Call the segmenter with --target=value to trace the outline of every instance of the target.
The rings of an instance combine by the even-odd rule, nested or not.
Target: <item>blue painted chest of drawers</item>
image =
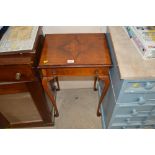
[[[113,64],[113,66],[110,71],[110,77],[111,83],[102,105],[101,104],[102,120],[103,128],[110,128],[114,129],[127,128],[155,128],[155,78],[154,80],[150,79],[140,80],[128,80],[120,79],[119,69],[118,67],[114,49],[112,45],[111,39],[109,33],[107,33],[107,38],[110,51]],[[103,88],[104,84],[104,83],[99,82],[98,84],[99,94],[99,96],[102,88]]]

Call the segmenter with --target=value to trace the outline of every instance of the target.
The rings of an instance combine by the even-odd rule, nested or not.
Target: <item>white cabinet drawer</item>
[[[155,109],[155,105],[153,106],[144,105],[136,106],[132,106],[134,105],[128,106],[118,105],[117,107],[116,105],[115,114],[114,112],[115,117],[118,116],[126,116],[128,115],[132,117],[137,116],[149,116],[150,112]]]
[[[145,122],[147,118],[146,116],[142,117],[115,117],[113,121],[113,124],[118,124],[121,123],[119,124],[131,125],[137,123],[143,124],[144,120]]]
[[[118,103],[130,104],[139,105],[145,105],[143,104],[150,105],[155,105],[155,94],[120,94],[118,99],[117,102]]]
[[[127,82],[124,88],[123,92],[126,93],[155,93],[155,81],[147,80],[149,81],[131,81]]]
[[[122,126],[120,127],[127,126],[139,126],[139,128],[144,128],[146,126],[151,126],[151,128],[154,128],[155,126],[155,116],[141,116],[127,117],[123,117],[117,116],[112,120],[111,124],[113,124],[110,126]]]
[[[129,126],[123,125],[125,126],[111,126],[111,129],[154,129],[155,127],[155,125],[144,125],[146,126],[140,125],[135,125],[131,126],[133,125]]]
[[[117,126],[113,125],[115,126],[111,126],[110,129],[140,129],[141,127],[141,125],[137,125],[127,126],[128,125]]]

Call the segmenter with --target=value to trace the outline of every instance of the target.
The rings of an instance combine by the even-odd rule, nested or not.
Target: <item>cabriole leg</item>
[[[110,82],[109,77],[110,76],[99,76],[99,78],[98,79],[103,81],[104,83],[104,87],[102,91],[101,96],[99,100],[99,102],[97,110],[97,116],[101,116],[100,107],[105,96],[109,87]]]

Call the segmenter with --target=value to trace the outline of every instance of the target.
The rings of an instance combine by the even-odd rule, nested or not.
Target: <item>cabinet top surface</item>
[[[3,37],[1,38],[0,43],[0,55],[8,54],[17,53],[29,52],[32,51],[36,40],[39,27],[37,26],[11,26],[5,33]]]
[[[123,27],[114,26],[112,27],[108,27],[109,32],[112,40],[112,42],[114,49],[120,73],[120,78],[123,79],[131,80],[142,79],[154,79],[155,77],[155,59],[145,60],[142,57],[139,53],[131,40],[128,36],[126,32],[124,31]]]
[[[89,65],[98,66],[102,66],[106,65],[110,67],[111,63],[108,46],[107,47],[107,42],[105,36],[105,34],[50,34],[45,36],[45,41],[44,43],[40,61],[40,67],[53,66],[61,66],[63,67]]]

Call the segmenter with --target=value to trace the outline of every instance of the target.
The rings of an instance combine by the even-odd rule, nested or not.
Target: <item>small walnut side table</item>
[[[59,116],[57,105],[53,94],[49,86],[51,81],[56,81],[58,86],[57,90],[60,90],[59,86],[58,77],[63,76],[94,76],[94,90],[96,90],[96,80],[103,80],[105,84],[102,93],[101,97],[100,97],[97,109],[97,116],[101,116],[100,110],[100,106],[103,100],[108,88],[110,83],[109,76],[109,69],[111,65],[111,61],[108,47],[106,39],[105,34],[94,34],[90,34],[49,34],[45,36],[45,40],[42,51],[39,66],[42,76],[42,81],[43,87],[46,93],[50,97],[51,102],[55,109],[55,117]]]

